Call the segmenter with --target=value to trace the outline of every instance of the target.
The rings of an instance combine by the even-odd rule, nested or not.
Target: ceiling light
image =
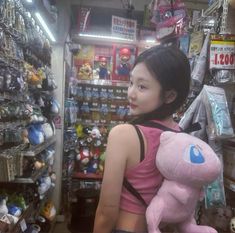
[[[146,39],[148,40],[145,40],[146,43],[156,43],[156,40]]]
[[[26,0],[26,2],[31,3],[32,3],[32,0]]]
[[[56,42],[55,38],[49,29],[47,25],[44,20],[40,14],[41,13],[36,12],[35,14],[37,18],[41,25],[44,29],[48,35],[50,39],[52,42]]]
[[[101,35],[85,34],[81,34],[80,32],[79,36],[84,37],[97,38],[104,39],[119,40],[133,42],[133,40],[131,39],[124,38],[112,36]]]

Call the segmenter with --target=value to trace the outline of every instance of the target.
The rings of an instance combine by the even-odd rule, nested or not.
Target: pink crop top
[[[138,129],[139,128],[143,134],[146,140],[147,144],[147,148],[144,159],[138,164],[134,167],[131,168],[126,171],[125,176],[132,185],[140,194],[147,204],[149,204],[151,200],[158,190],[162,182],[163,178],[162,176],[156,167],[155,162],[156,153],[159,145],[159,141],[162,130],[155,128],[147,127],[138,125]],[[144,214],[147,208],[131,193],[123,186],[122,190],[120,202],[120,209],[133,213],[138,214]],[[163,124],[161,121],[157,121],[156,122]],[[177,124],[175,129],[179,129]],[[163,125],[167,126],[166,124]]]

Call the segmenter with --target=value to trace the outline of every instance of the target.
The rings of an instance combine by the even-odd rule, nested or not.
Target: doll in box
[[[129,48],[128,48],[125,47],[120,49],[119,54],[120,62],[117,68],[117,73],[119,77],[119,79],[123,81],[127,81],[129,77],[129,74],[131,69],[131,65],[129,61],[130,61],[131,56],[131,52]]]
[[[98,73],[99,77],[99,79],[105,79],[105,80],[109,79],[110,73],[109,69],[108,71],[107,58],[105,57],[100,57],[99,60],[99,66],[97,70],[95,71]]]

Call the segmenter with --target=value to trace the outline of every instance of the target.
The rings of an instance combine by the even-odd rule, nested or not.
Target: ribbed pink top
[[[156,167],[155,163],[155,159],[157,151],[159,145],[160,135],[162,132],[162,130],[155,128],[141,126],[137,125],[141,131],[146,139],[147,145],[147,149],[144,160],[134,167],[126,171],[125,176],[128,180],[135,188],[140,194],[147,204],[149,204],[151,200],[158,190],[160,186],[163,179],[162,175],[160,173]],[[145,214],[145,207],[136,197],[123,187],[121,195],[120,205],[120,209],[130,212],[138,214]],[[156,121],[162,124],[160,121]],[[167,126],[166,124],[163,125]]]

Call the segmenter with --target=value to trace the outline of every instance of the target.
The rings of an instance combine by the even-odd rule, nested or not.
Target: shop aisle
[[[67,222],[66,221],[61,223],[56,223],[54,228],[53,233],[71,233],[68,228],[67,226]]]

